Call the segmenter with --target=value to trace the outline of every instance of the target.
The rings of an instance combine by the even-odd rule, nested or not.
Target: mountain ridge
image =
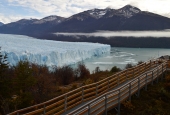
[[[170,18],[166,17],[156,14],[150,12],[142,11],[138,8],[130,5],[127,5],[119,9],[113,9],[109,8],[101,9],[94,8],[96,9],[87,10],[73,15],[67,18],[62,17],[54,15],[43,18],[39,20],[40,19],[29,19],[31,20],[24,19],[14,22],[7,24],[2,25],[0,28],[0,33],[13,34],[18,34],[41,38],[43,35],[58,32],[94,32],[98,30],[120,31],[125,30],[134,30],[132,31],[141,30],[139,31],[148,30],[159,30],[170,29]]]

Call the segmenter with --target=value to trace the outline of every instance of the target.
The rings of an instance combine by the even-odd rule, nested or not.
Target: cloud
[[[134,38],[143,37],[152,37],[156,38],[163,37],[168,37],[169,39],[170,35],[170,33],[169,35],[170,30],[165,30],[163,31],[115,31],[117,32],[113,31],[100,31],[92,33],[55,33],[55,35],[59,35],[70,36],[83,36],[92,37],[90,36],[97,37],[107,37],[105,38],[110,37],[136,37]]]
[[[9,16],[1,14],[0,15],[0,22],[2,22],[6,24],[7,23],[14,22],[24,18],[25,19],[32,19],[30,18],[40,19],[40,17],[30,16],[26,16],[16,15],[18,16],[14,15],[7,15]]]
[[[42,18],[46,16],[52,15],[56,15],[66,17],[68,17],[74,14],[81,12],[85,10],[96,8],[104,8],[108,7],[108,6],[113,8],[116,9],[120,8],[128,4],[130,4],[140,8],[141,10],[148,11],[160,14],[165,16],[170,17],[170,10],[169,3],[170,5],[170,0],[138,0],[140,1],[132,0],[7,0],[8,5],[12,7],[12,6],[16,6],[24,8],[30,10],[32,10],[40,14]],[[27,15],[28,17],[28,14],[25,14],[25,16]],[[36,14],[33,15],[36,16]],[[18,15],[20,15],[19,13]],[[24,18],[24,15],[23,16]]]

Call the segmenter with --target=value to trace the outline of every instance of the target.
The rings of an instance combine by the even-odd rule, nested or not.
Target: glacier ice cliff
[[[42,40],[26,36],[21,35],[1,34],[0,35],[0,45],[2,52],[3,53],[7,53],[8,55],[8,62],[9,62],[11,66],[15,65],[21,60],[27,60],[30,62],[35,63],[39,65],[56,66],[60,66],[73,64],[86,59],[91,58],[95,56],[97,57],[107,53],[110,53],[110,49],[111,49],[110,45],[95,43],[74,42],[66,42],[47,40]]]

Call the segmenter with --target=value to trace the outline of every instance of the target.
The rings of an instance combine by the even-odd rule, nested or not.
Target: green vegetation
[[[141,92],[140,97],[132,96],[132,100],[131,101],[127,101],[121,104],[121,115],[170,115],[170,74],[169,72],[166,76],[164,81],[162,82],[157,83],[159,84],[154,83],[154,85],[149,85],[147,91],[143,90],[141,90]],[[114,110],[110,110],[108,113],[108,115],[116,115],[116,111]]]

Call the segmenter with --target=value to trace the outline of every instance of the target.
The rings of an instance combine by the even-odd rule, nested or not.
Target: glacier
[[[60,66],[74,64],[78,62],[89,58],[96,57],[106,54],[110,53],[111,47],[110,45],[104,44],[95,43],[77,42],[66,42],[47,40],[42,40],[22,35],[2,34],[0,34],[0,42],[1,52],[3,53],[7,53],[8,57],[8,62],[9,62],[11,66],[15,66],[21,59],[22,61],[26,60],[32,63],[35,63],[39,65],[45,65],[49,67],[55,66],[60,67]]]

